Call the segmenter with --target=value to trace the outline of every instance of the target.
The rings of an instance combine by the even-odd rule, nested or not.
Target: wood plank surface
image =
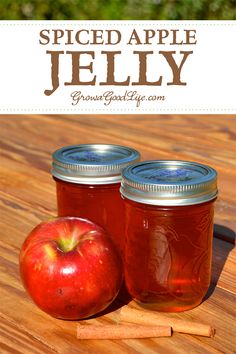
[[[78,116],[40,115],[1,115],[0,120],[0,141],[1,153],[0,176],[0,347],[0,353],[121,353],[236,353],[235,336],[236,296],[236,283],[235,279],[236,267],[235,235],[236,227],[236,115],[82,115]],[[77,322],[57,320],[44,313],[35,306],[24,290],[19,276],[18,263],[19,250],[27,234],[41,221],[57,214],[56,203],[55,186],[50,174],[52,152],[62,146],[83,143],[111,143],[132,146],[141,152],[143,159],[180,159],[196,161],[209,164],[219,172],[219,196],[216,203],[211,286],[203,303],[195,309],[169,316],[210,324],[216,328],[215,338],[209,338],[176,333],[171,338],[115,340],[89,340],[79,341],[76,337]],[[82,323],[106,324],[118,322],[121,303],[116,302],[117,310],[112,307],[102,316],[87,320]],[[132,301],[128,306],[134,306]]]

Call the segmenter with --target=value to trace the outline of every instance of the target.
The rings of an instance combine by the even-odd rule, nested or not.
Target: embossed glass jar
[[[119,191],[121,179],[121,173],[122,169],[133,162],[139,161],[140,155],[137,151],[131,148],[123,146],[108,144],[81,144],[79,145],[67,146],[55,151],[53,155],[52,174],[56,183],[58,212],[58,216],[76,216],[88,219],[103,227],[109,234],[120,251],[123,252],[124,240],[124,204]]]
[[[125,275],[126,286],[131,296],[145,307],[161,311],[174,312],[187,310],[196,306],[201,303],[209,287],[211,275],[211,268],[214,204],[217,194],[217,175],[215,170],[208,166],[193,162],[181,161],[148,161],[134,164],[124,169],[121,187],[121,192],[125,201],[126,219]]]

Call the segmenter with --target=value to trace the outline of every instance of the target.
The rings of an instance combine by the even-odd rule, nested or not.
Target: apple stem
[[[81,235],[79,240],[77,239],[76,234],[77,231],[75,229],[71,237],[67,238],[61,238],[57,241],[59,248],[61,251],[66,253],[71,251],[77,247],[79,243],[83,242],[87,240],[91,240],[94,239],[89,236],[97,232],[94,230],[87,231],[83,234]],[[84,238],[84,235],[88,236]]]

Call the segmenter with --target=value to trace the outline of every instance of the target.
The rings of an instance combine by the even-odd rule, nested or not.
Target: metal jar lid
[[[125,168],[122,173],[121,194],[128,199],[138,202],[152,205],[173,206],[178,206],[198,204],[214,199],[217,195],[217,174],[215,170],[208,166],[194,162],[165,160],[154,160],[133,164]]]
[[[52,156],[53,160],[52,167],[52,175],[57,178],[64,181],[81,184],[106,184],[117,183],[121,181],[121,173],[122,169],[131,163],[139,161],[140,157],[139,152],[131,148],[123,146],[107,144],[83,144],[79,145],[66,146],[54,152]]]

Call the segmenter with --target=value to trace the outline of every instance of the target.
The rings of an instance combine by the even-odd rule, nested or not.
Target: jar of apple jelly
[[[135,150],[128,147],[115,145],[99,144],[82,144],[80,145],[66,146],[54,152],[53,157],[52,174],[56,182],[58,212],[58,216],[76,216],[88,219],[103,227],[113,239],[117,247],[122,252],[124,240],[124,204],[119,191],[121,179],[121,170],[131,163],[139,160],[140,154]]]
[[[124,169],[121,187],[121,192],[125,201],[126,225],[126,240],[124,265],[126,286],[131,296],[143,306],[160,311],[174,312],[187,310],[196,306],[201,303],[209,287],[211,275],[212,241],[213,233],[213,205],[217,195],[217,174],[213,168],[195,162],[177,161],[149,161],[133,164]]]

